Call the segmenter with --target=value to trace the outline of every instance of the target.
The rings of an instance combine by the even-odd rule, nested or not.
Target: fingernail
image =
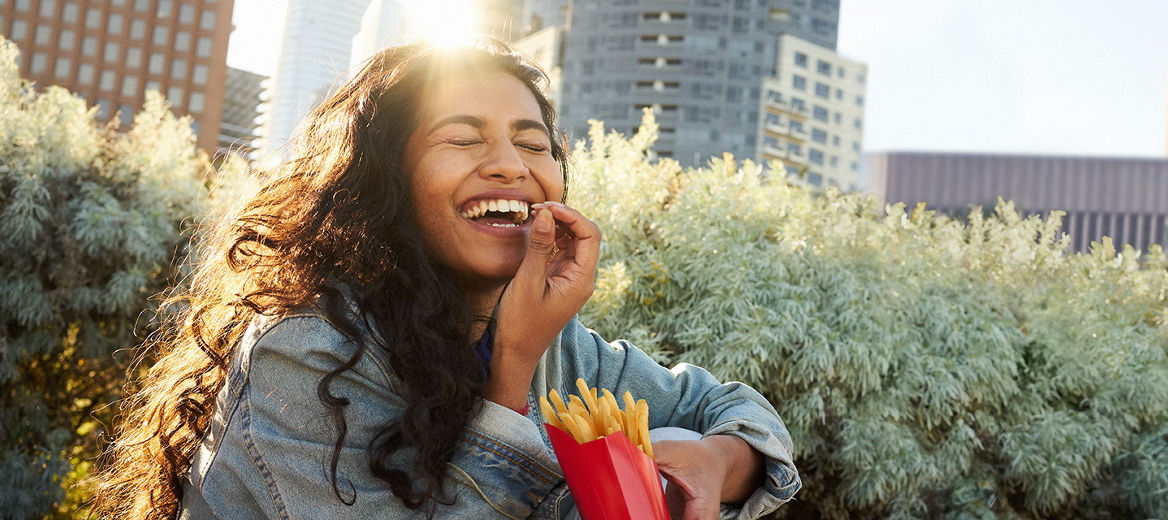
[[[548,203],[534,203],[529,206],[533,209],[542,209],[546,207]]]

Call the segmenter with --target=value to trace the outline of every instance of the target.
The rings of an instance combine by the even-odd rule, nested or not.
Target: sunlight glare
[[[480,31],[477,8],[471,0],[403,0],[410,15],[409,34],[412,39],[420,39],[439,45],[452,45],[467,41],[471,36]]]

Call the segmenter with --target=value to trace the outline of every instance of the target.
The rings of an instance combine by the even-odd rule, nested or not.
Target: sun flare
[[[467,41],[473,35],[479,31],[479,14],[476,5],[470,0],[405,0],[404,3],[409,13],[410,24],[407,30],[411,38],[428,41],[438,45],[452,45]]]

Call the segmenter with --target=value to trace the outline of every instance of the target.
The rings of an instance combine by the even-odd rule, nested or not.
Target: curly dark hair
[[[372,57],[307,117],[291,147],[291,159],[264,175],[264,186],[235,212],[208,228],[194,274],[162,302],[167,320],[143,347],[154,363],[125,402],[115,441],[107,453],[108,466],[97,476],[93,513],[102,518],[174,518],[181,500],[182,482],[214,412],[215,397],[224,384],[228,361],[249,323],[260,315],[278,316],[297,308],[318,305],[327,319],[358,346],[353,355],[318,382],[317,396],[330,413],[338,434],[331,456],[330,478],[336,497],[347,504],[355,500],[354,490],[337,487],[337,462],[347,427],[343,411],[348,402],[330,392],[332,379],[353,367],[371,349],[380,349],[404,384],[406,406],[399,417],[382,426],[367,448],[369,467],[410,509],[428,508],[438,501],[445,468],[469,420],[478,411],[485,382],[482,366],[471,348],[476,317],[450,274],[427,258],[414,219],[409,179],[402,160],[405,144],[416,125],[416,112],[429,84],[470,71],[505,72],[521,80],[535,96],[547,128],[555,130],[553,106],[545,93],[547,78],[540,68],[496,39],[480,38],[474,44],[450,49],[415,43],[386,49]],[[567,181],[564,140],[558,133],[551,151]],[[411,446],[418,454],[405,468],[390,462],[394,453]],[[337,287],[346,285],[364,316],[353,317]],[[361,332],[376,327],[385,342]]]

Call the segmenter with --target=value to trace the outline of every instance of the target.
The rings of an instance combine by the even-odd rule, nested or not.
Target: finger
[[[595,271],[600,249],[601,237],[599,227],[576,210],[567,206],[557,203],[548,203],[547,207],[553,214],[557,222],[572,236],[571,245],[574,249],[574,256],[576,263],[589,272]]]
[[[546,269],[555,244],[554,230],[555,226],[555,221],[551,212],[545,209],[538,209],[530,228],[527,247],[525,256],[520,265],[512,284],[523,286],[525,290],[531,290],[535,288],[542,290],[546,282]]]

